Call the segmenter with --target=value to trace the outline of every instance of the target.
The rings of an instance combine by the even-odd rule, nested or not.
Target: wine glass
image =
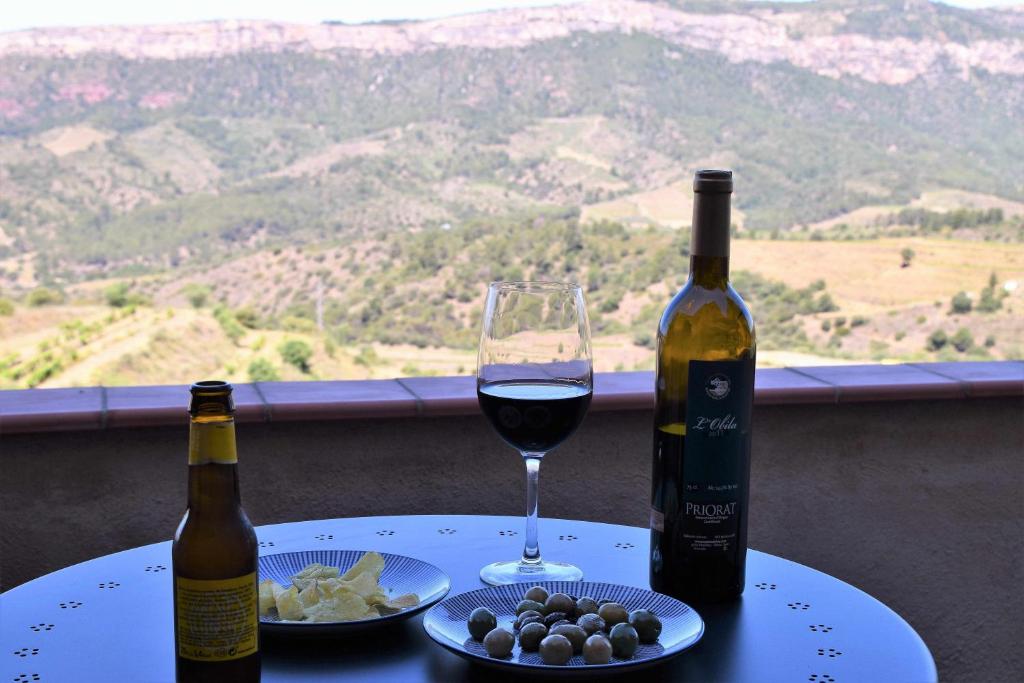
[[[524,457],[527,475],[526,539],[521,559],[493,563],[482,568],[479,577],[488,584],[499,585],[528,581],[576,581],[582,578],[582,570],[570,564],[542,560],[538,542],[538,479],[540,463],[544,456],[568,438],[579,426],[590,404],[593,382],[590,330],[582,289],[575,284],[552,282],[495,282],[488,287],[478,356],[477,391],[481,408],[498,434]]]

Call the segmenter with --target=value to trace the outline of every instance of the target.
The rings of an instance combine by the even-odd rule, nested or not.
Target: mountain
[[[41,29],[0,34],[0,250],[10,277],[15,265],[34,259],[36,280],[66,281],[116,272],[140,272],[220,259],[240,249],[378,235],[492,215],[578,207],[584,215],[672,225],[686,222],[686,180],[698,165],[728,165],[738,173],[738,222],[749,231],[774,231],[824,221],[866,205],[901,205],[927,190],[958,189],[1024,200],[1024,10],[969,11],[919,0],[866,2],[839,0],[805,3],[695,2],[651,3],[628,0],[600,0],[568,6],[497,11],[430,21],[355,25],[228,21],[186,25]]]

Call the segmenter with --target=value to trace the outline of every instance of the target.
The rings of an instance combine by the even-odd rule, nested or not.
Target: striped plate
[[[420,597],[420,605],[388,616],[348,622],[296,622],[280,620],[275,611],[260,617],[261,631],[278,634],[326,635],[359,630],[378,625],[406,619],[434,605],[446,596],[451,586],[449,578],[440,568],[417,559],[388,553],[380,553],[384,559],[384,569],[379,583],[392,598],[407,593],[414,593]],[[291,577],[311,563],[339,567],[342,573],[355,564],[366,551],[354,550],[314,550],[283,553],[259,557],[259,581],[269,578],[286,587],[291,585]]]
[[[598,601],[609,600],[622,604],[627,610],[649,609],[661,620],[663,627],[659,640],[652,644],[641,644],[632,659],[612,659],[611,663],[602,665],[586,665],[581,655],[575,655],[565,666],[545,665],[537,652],[523,652],[517,642],[510,657],[505,659],[496,659],[488,656],[482,644],[470,638],[467,623],[470,612],[479,607],[487,607],[496,613],[499,626],[512,629],[516,607],[532,584],[522,583],[475,590],[450,597],[431,608],[424,617],[423,626],[433,640],[454,653],[472,660],[505,668],[542,670],[547,674],[582,674],[604,672],[617,672],[630,668],[638,668],[665,660],[682,652],[700,640],[704,630],[704,622],[698,613],[686,604],[668,596],[648,590],[624,585],[590,582],[542,582],[538,584],[550,593],[561,592],[577,597],[590,597]]]

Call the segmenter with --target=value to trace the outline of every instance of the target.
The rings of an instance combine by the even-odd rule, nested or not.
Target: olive
[[[527,600],[531,600],[543,604],[548,598],[549,594],[542,586],[535,586],[526,591],[523,597]]]
[[[573,613],[575,609],[575,602],[571,597],[564,593],[554,593],[548,597],[544,604],[546,613],[548,614],[560,612],[564,614],[569,615]]]
[[[592,598],[588,597],[584,597],[576,600],[576,614],[579,616],[592,613],[597,615],[599,608],[599,604]]]
[[[518,617],[514,623],[514,628],[518,630],[526,623],[530,623],[527,620],[531,618],[535,618],[539,620],[543,620],[543,615],[537,611],[529,610],[518,615]]]
[[[521,615],[524,612],[531,611],[535,611],[540,614],[545,613],[544,605],[538,602],[530,600],[523,600],[517,604],[515,612],[517,616]]]
[[[566,614],[562,612],[554,612],[548,614],[544,619],[545,625],[549,627],[553,626],[557,622],[562,620],[566,620]]]
[[[604,635],[598,634],[594,634],[587,638],[584,644],[583,651],[584,660],[586,664],[606,664],[610,662],[612,656],[613,650],[611,643]]]
[[[628,613],[624,607],[617,603],[607,603],[599,608],[598,614],[606,623],[609,627],[619,623],[623,623],[628,621]]]
[[[631,658],[638,648],[639,638],[635,628],[629,624],[623,623],[619,623],[612,628],[609,637],[615,657],[627,659]]]
[[[573,652],[573,648],[571,643],[565,636],[559,635],[549,635],[542,639],[539,646],[539,652],[542,660],[545,664],[562,665],[566,664],[571,659]]]
[[[574,654],[581,654],[584,643],[588,635],[581,627],[576,625],[568,624],[558,625],[550,629],[549,634],[565,636],[572,644]]]
[[[472,611],[468,620],[468,627],[470,634],[475,640],[480,641],[492,630],[497,627],[497,618],[494,612],[485,607],[479,607]]]
[[[483,640],[484,646],[489,656],[495,658],[505,658],[510,655],[516,639],[510,630],[503,628],[495,628],[486,634]]]
[[[650,611],[645,609],[639,609],[630,613],[628,623],[632,625],[637,632],[640,642],[645,643],[653,643],[657,641],[662,630],[662,624],[658,618]]]
[[[524,618],[517,622],[516,630],[520,630],[522,628],[526,625],[532,623],[539,623],[546,626],[543,621],[543,617],[534,616]]]
[[[519,641],[521,648],[525,651],[536,651],[542,639],[548,635],[548,630],[542,623],[536,622],[532,622],[524,625],[519,634]]]
[[[600,631],[604,631],[606,627],[605,621],[597,614],[590,613],[584,614],[577,620],[577,625],[581,627],[589,636]]]

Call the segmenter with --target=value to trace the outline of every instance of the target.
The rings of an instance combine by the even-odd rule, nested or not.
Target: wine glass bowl
[[[582,289],[575,284],[551,282],[496,282],[489,285],[483,318],[477,370],[478,397],[482,410],[503,440],[521,453],[527,468],[527,525],[524,551],[521,559],[488,565],[481,570],[481,579],[493,585],[529,581],[582,579],[582,571],[570,564],[542,561],[537,540],[537,490],[539,467],[542,458],[572,435],[582,421],[591,401],[593,380],[590,334]]]

